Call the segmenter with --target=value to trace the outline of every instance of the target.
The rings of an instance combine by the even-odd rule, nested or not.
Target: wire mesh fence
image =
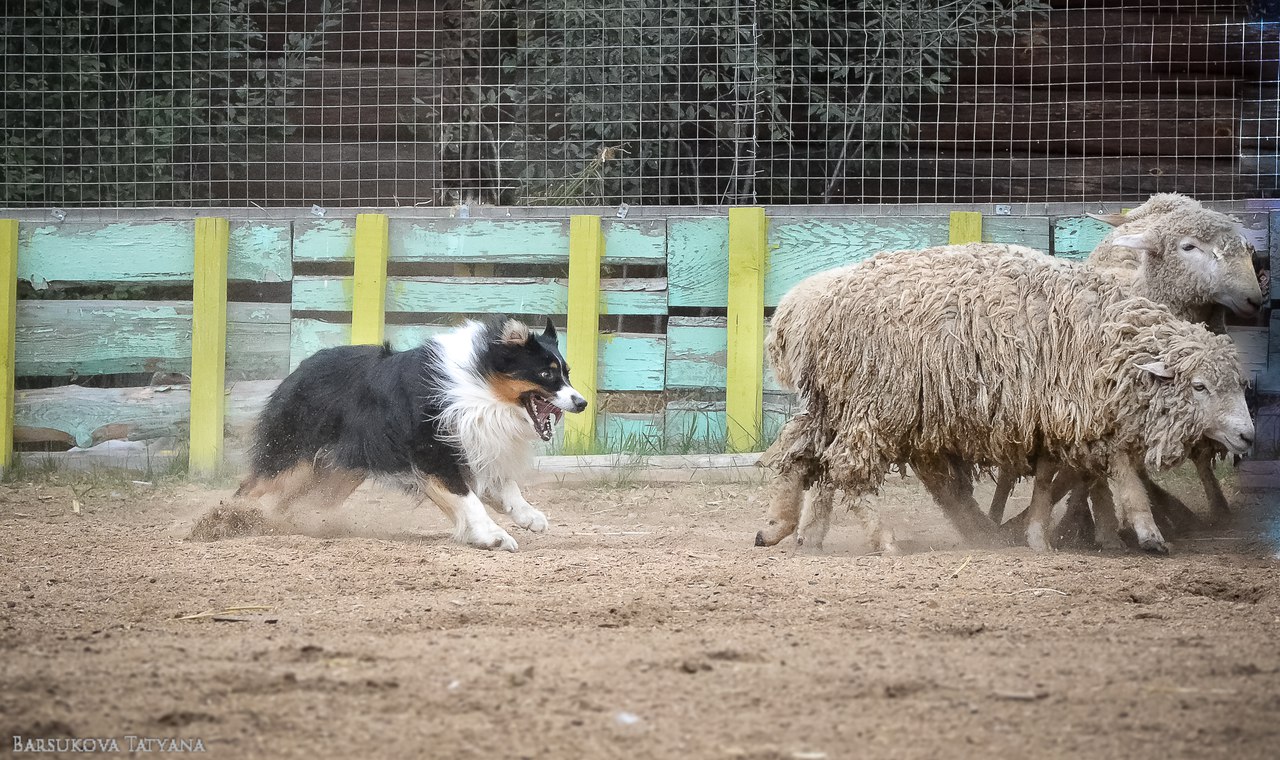
[[[8,206],[451,205],[464,201],[509,205],[994,202],[1125,200],[1174,189],[1208,199],[1277,196],[1280,38],[1274,3],[1053,0],[862,0],[318,0],[32,0],[1,20],[3,107],[0,141],[0,204]]]

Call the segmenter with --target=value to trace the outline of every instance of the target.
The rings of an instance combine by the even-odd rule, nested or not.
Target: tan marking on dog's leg
[[[342,504],[365,480],[367,476],[363,471],[340,468],[326,468],[318,471],[318,476],[309,490],[298,498],[305,498],[308,505],[321,509],[332,509]]]
[[[758,532],[755,539],[755,546],[773,546],[794,533],[799,522],[804,492],[802,477],[794,473],[790,475],[780,477],[774,482],[768,509],[766,513],[766,527]]]
[[[478,496],[473,491],[461,495],[453,493],[434,477],[426,477],[421,480],[424,493],[454,520],[454,541],[485,549],[497,549],[514,552],[518,547],[517,542],[490,518]]]
[[[288,512],[297,499],[311,490],[317,478],[316,469],[310,461],[298,463],[262,484],[258,491],[258,497],[275,496],[275,511],[283,515]]]

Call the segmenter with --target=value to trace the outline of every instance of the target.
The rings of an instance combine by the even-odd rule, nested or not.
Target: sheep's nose
[[[1240,433],[1240,437],[1242,441],[1245,445],[1250,447],[1253,445],[1255,437],[1252,433]]]
[[[1256,310],[1261,308],[1263,299],[1259,298],[1250,297],[1246,299],[1248,304]]]

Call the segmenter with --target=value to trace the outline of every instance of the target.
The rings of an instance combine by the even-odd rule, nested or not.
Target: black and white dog
[[[582,412],[588,402],[569,385],[569,370],[558,348],[556,331],[550,321],[540,335],[516,319],[496,319],[484,322],[469,322],[414,349],[397,353],[388,346],[348,346],[325,349],[303,361],[272,394],[260,416],[251,453],[251,471],[236,495],[274,495],[282,512],[303,498],[331,507],[342,503],[368,476],[396,476],[436,503],[454,523],[454,539],[477,547],[515,551],[518,543],[486,513],[485,502],[509,516],[515,523],[536,533],[547,529],[547,518],[525,500],[516,482],[530,464],[533,440],[549,441],[563,411]]]

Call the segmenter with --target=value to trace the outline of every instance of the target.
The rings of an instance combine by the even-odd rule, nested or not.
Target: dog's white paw
[[[529,508],[513,510],[511,516],[514,522],[521,527],[535,533],[541,533],[547,530],[549,524],[547,518],[543,512],[531,507],[527,507]]]
[[[477,548],[513,552],[518,551],[518,544],[506,531],[492,523],[492,526],[475,526],[468,531],[464,539],[465,543]]]

